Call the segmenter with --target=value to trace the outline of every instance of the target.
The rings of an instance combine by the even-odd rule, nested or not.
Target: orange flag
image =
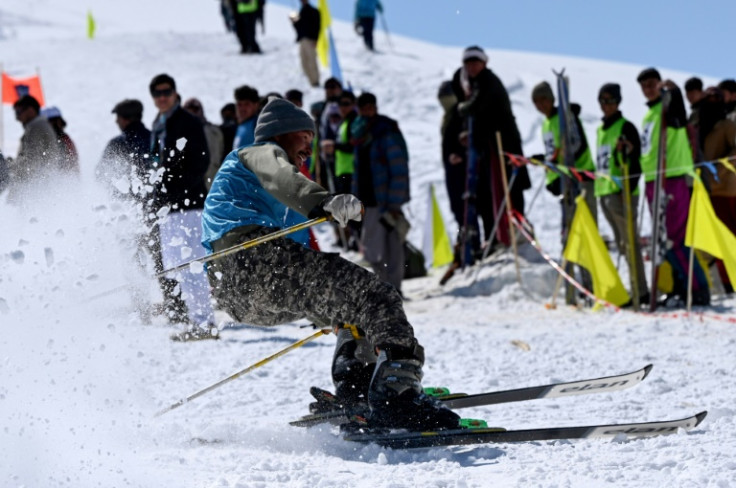
[[[28,78],[13,78],[2,72],[2,103],[7,104],[14,104],[20,98],[25,95],[31,95],[38,101],[41,106],[45,105],[41,84],[40,76],[36,75]]]

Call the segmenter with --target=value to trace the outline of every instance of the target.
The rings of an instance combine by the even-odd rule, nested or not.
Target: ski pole
[[[244,242],[200,258],[194,259],[158,273],[155,277],[157,278],[162,277],[170,273],[178,271],[188,267],[194,263],[206,263],[264,243],[310,227],[320,223],[325,222],[331,218],[326,216],[312,219],[302,223]]]
[[[627,258],[629,266],[630,283],[631,287],[634,310],[638,312],[640,308],[640,303],[638,281],[638,271],[636,266],[635,249],[636,235],[634,232],[634,220],[632,208],[631,195],[629,165],[629,161],[624,159],[619,151],[618,155],[619,161],[623,174],[623,188],[622,193],[627,225]]]
[[[178,271],[198,262],[205,263],[234,253],[287,235],[294,232],[302,230],[331,219],[331,217],[319,217],[294,226],[271,233],[231,247],[200,258],[194,259],[156,274],[154,277],[157,278],[164,276],[169,273]],[[125,289],[129,288],[134,285],[126,284],[100,293],[86,299],[85,303],[113,294]]]
[[[275,359],[282,356],[291,351],[323,335],[331,334],[331,330],[327,329],[322,329],[317,332],[292,344],[272,355],[265,358],[242,370],[233,374],[232,375],[179,401],[163,409],[155,414],[154,417],[158,417],[187,403],[229,382],[234,380],[247,373],[254,370]]]
[[[379,11],[381,23],[384,31],[386,35],[388,44],[393,51],[393,47],[390,36],[389,31],[385,17],[383,13],[383,11]]]
[[[506,212],[509,229],[509,235],[514,253],[517,282],[521,285],[522,284],[520,271],[518,251],[512,218],[512,206],[510,196],[510,187],[506,178],[506,166],[502,143],[502,137],[500,131],[496,131],[497,146],[499,154],[499,162],[502,175],[502,180],[506,206]]]

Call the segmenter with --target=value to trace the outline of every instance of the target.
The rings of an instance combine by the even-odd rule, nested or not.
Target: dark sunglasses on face
[[[173,95],[174,91],[172,88],[166,88],[168,89],[154,90],[153,89],[152,94],[153,98],[157,98],[163,96],[167,97]]]
[[[599,101],[600,104],[605,105],[610,105],[615,104],[617,103],[615,99],[607,98],[600,98]]]

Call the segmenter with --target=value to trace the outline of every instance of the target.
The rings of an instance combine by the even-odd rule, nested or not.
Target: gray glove
[[[332,197],[323,205],[323,209],[330,214],[333,218],[341,227],[345,227],[350,220],[357,221],[362,220],[363,206],[360,200],[352,194],[340,194]]]

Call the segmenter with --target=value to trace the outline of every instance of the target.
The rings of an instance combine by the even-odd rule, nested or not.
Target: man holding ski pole
[[[219,306],[237,320],[251,324],[269,326],[307,318],[321,327],[333,327],[339,335],[331,369],[337,400],[343,406],[368,405],[368,425],[383,427],[399,427],[417,430],[458,427],[458,416],[423,393],[421,382],[424,354],[406,317],[399,292],[367,270],[332,253],[320,253],[309,248],[306,229],[258,246],[211,261],[208,266],[208,275]],[[216,252],[263,235],[304,222],[306,217],[330,216],[341,225],[362,218],[362,203],[351,194],[331,195],[323,188],[299,173],[298,167],[310,156],[315,126],[308,114],[285,100],[272,98],[264,108],[257,121],[254,144],[229,153],[217,175],[205,203],[203,218],[203,243],[210,252]]]
[[[655,68],[647,68],[641,72],[637,78],[649,108],[642,122],[642,151],[640,161],[646,184],[646,196],[657,226],[657,213],[664,212],[664,228],[666,239],[657,239],[653,244],[652,260],[656,263],[657,255],[663,255],[672,268],[674,286],[671,298],[684,304],[687,300],[688,265],[689,249],[684,243],[690,202],[690,194],[685,175],[693,175],[693,159],[686,127],[687,119],[681,90],[670,80],[663,81]],[[710,305],[710,295],[707,280],[699,262],[695,259],[692,304],[697,305]],[[653,292],[650,300],[656,305],[657,280],[653,279],[650,285]],[[664,249],[656,249],[664,245]]]

